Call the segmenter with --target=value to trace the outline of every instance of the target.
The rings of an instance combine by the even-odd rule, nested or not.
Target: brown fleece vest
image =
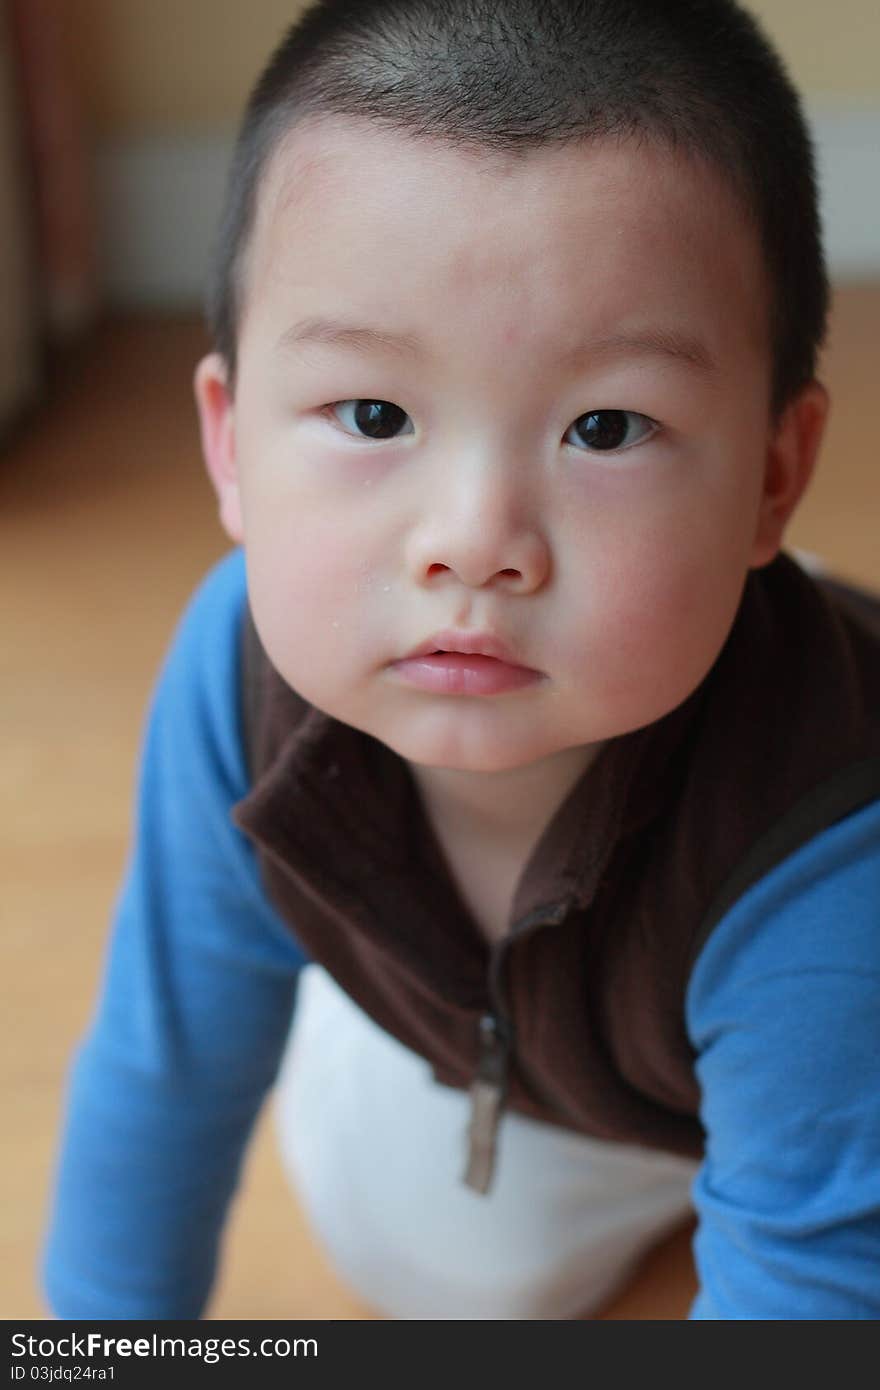
[[[472,1091],[472,1114],[466,1183],[487,1191],[502,1106],[589,1135],[700,1157],[704,1142],[695,1059],[685,1028],[685,996],[694,960],[717,922],[749,887],[810,838],[880,795],[880,597],[829,577],[814,578],[783,551],[769,566],[749,572],[734,625],[712,670],[686,701],[658,722],[611,740],[551,818],[519,879],[507,937],[489,946],[461,898],[405,762],[383,743],[318,711],[290,689],[267,660],[247,610],[243,630],[243,718],[254,787],[232,810],[234,822],[256,843],[265,889],[303,947],[380,1026],[430,1062],[437,1082]]]

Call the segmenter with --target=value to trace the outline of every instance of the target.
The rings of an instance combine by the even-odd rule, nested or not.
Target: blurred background
[[[207,568],[227,550],[201,461],[191,383],[196,361],[208,348],[200,305],[235,129],[247,93],[275,42],[304,6],[287,0],[0,0],[0,607],[4,617],[0,664],[0,973],[5,1039],[1,1068],[7,1118],[0,1229],[0,1317],[44,1317],[35,1272],[68,1057],[89,1017],[129,835],[140,731],[153,681],[182,606]],[[830,339],[820,375],[832,391],[833,411],[819,470],[787,538],[851,581],[880,589],[879,494],[875,409],[880,312],[880,6],[869,0],[752,0],[751,7],[776,41],[802,94],[818,150],[826,241],[834,289]],[[263,1118],[251,1153],[211,1314],[232,1317],[369,1317],[334,1277],[287,1194]],[[687,1309],[691,1276],[685,1244],[670,1255],[676,1275],[620,1299],[609,1317],[681,1317]]]

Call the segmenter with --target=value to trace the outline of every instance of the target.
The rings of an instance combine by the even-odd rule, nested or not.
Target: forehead
[[[375,324],[394,317],[396,329],[429,317],[441,339],[446,321],[457,335],[497,322],[504,342],[527,330],[537,351],[545,327],[548,349],[562,338],[581,339],[585,316],[599,332],[651,319],[708,334],[716,354],[745,349],[767,355],[769,290],[757,235],[724,176],[695,158],[644,142],[599,140],[506,153],[459,148],[344,118],[325,119],[296,127],[279,145],[263,177],[250,253],[242,331],[269,332],[302,313],[343,312],[355,306]]]

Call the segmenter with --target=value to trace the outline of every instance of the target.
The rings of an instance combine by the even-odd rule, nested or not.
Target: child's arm
[[[117,907],[109,957],[95,1018],[75,1060],[44,1263],[44,1284],[53,1312],[64,1318],[190,1318],[200,1314],[210,1289],[223,1220],[255,1114],[275,1074],[290,1024],[296,975],[304,957],[262,894],[251,845],[229,819],[229,809],[247,790],[238,719],[238,634],[244,596],[243,559],[236,551],[209,573],[184,614],[154,691],[143,747],[135,835]]]
[[[696,963],[688,994],[688,1029],[697,1051],[708,1150],[693,1189],[699,1223],[693,1247],[701,1288],[689,1315],[695,1319],[880,1319],[880,802],[875,802],[815,837],[748,892],[716,928]]]

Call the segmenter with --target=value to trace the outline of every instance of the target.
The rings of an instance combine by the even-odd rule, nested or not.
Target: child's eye
[[[567,433],[575,433],[581,442],[591,450],[606,452],[618,451],[631,447],[657,430],[660,425],[648,417],[636,412],[610,409],[589,411],[577,418]]]
[[[345,432],[357,434],[362,431],[364,436],[373,439],[385,440],[394,437],[401,424],[410,417],[398,406],[386,400],[354,399],[332,403],[324,408],[322,413],[329,418],[339,419],[337,412],[348,411],[353,425]],[[413,433],[412,429],[406,433]]]
[[[658,423],[637,412],[608,409],[587,412],[576,419],[567,434],[575,432],[580,442],[589,450],[604,452],[616,452],[631,447],[658,429]],[[360,398],[334,402],[323,408],[323,415],[349,425],[345,432],[376,440],[384,440],[395,437],[409,417],[400,407],[389,401]],[[348,412],[349,422],[344,419],[342,412]],[[415,431],[411,428],[404,432],[410,434]]]

